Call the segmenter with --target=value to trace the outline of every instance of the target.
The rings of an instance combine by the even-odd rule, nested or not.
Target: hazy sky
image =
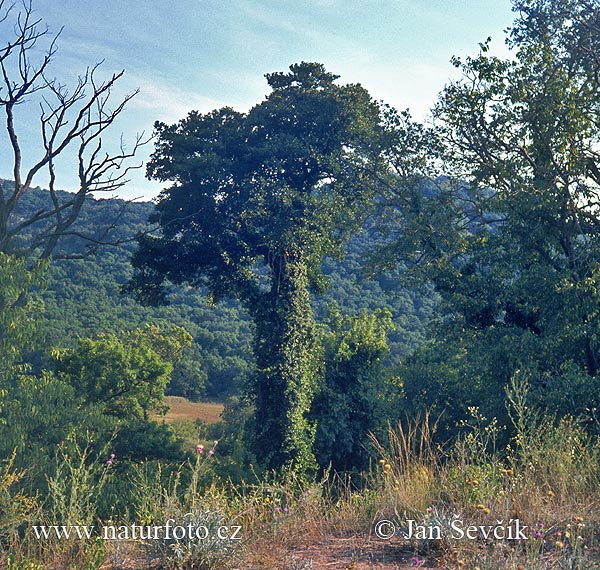
[[[64,27],[58,45],[59,49],[51,69],[52,74],[67,81],[102,59],[104,74],[126,69],[116,96],[140,88],[140,94],[131,101],[106,144],[114,143],[123,134],[126,142],[134,140],[137,131],[152,132],[153,121],[175,122],[193,109],[205,112],[226,105],[244,111],[268,94],[264,73],[286,70],[291,63],[316,60],[341,77],[340,83],[360,82],[373,96],[401,109],[410,108],[414,116],[423,120],[441,88],[457,73],[448,61],[452,55],[477,54],[478,43],[491,36],[496,50],[505,54],[503,30],[513,21],[510,0],[180,0],[176,2],[153,0],[33,0],[34,8],[54,32]],[[32,161],[38,129],[36,107],[23,105],[18,111],[26,165]],[[146,181],[142,171],[136,172],[122,196],[154,196],[161,187],[156,183]],[[5,134],[0,132],[0,177],[11,178]],[[63,163],[58,186],[72,190],[77,182],[71,165]],[[9,39],[7,26],[0,28],[0,45]],[[148,147],[139,157],[144,161],[152,149]],[[35,183],[45,185],[42,176]]]

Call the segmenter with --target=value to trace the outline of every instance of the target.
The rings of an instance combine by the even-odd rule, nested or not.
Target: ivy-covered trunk
[[[316,468],[313,453],[314,427],[307,419],[319,370],[318,344],[308,288],[321,282],[320,267],[324,256],[340,253],[343,245],[360,227],[387,172],[382,153],[384,118],[380,108],[360,85],[336,86],[337,76],[326,71],[323,64],[304,62],[292,65],[289,73],[277,72],[266,76],[272,90],[265,100],[244,114],[226,107],[206,114],[194,112],[173,126],[157,122],[157,147],[147,167],[150,177],[174,184],[161,192],[153,220],[160,224],[160,233],[142,236],[132,262],[136,272],[127,288],[148,304],[166,301],[165,283],[206,286],[212,298],[236,298],[246,305],[256,325],[255,349],[257,372],[249,391],[256,405],[252,446],[258,465],[270,469],[291,468],[305,476]],[[265,268],[272,280],[265,285]]]
[[[283,466],[289,467],[302,476],[309,476],[317,469],[313,449],[315,427],[306,419],[314,395],[319,369],[319,349],[308,289],[307,267],[300,254],[286,253],[276,257],[270,265],[272,276],[272,287],[253,308],[254,319],[256,324],[255,347],[257,366],[255,381],[256,412],[255,417],[255,452],[260,466],[269,469],[277,469]]]

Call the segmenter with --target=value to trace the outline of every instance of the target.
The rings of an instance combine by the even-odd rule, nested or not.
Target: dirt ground
[[[407,570],[417,566],[424,570],[434,568],[427,564],[427,560],[419,560],[418,566],[414,561],[412,552],[405,545],[361,537],[336,537],[330,536],[316,542],[311,540],[309,544],[284,548],[279,545],[273,545],[271,549],[265,540],[247,550],[243,560],[233,567],[237,570]],[[156,561],[150,562],[141,558],[138,551],[122,558],[117,565],[109,563],[102,566],[101,570],[112,570],[116,568],[120,570],[161,570],[162,566]]]
[[[322,541],[291,548],[284,552],[274,550],[269,556],[262,547],[255,556],[249,556],[245,562],[244,569],[253,570],[369,570],[403,570],[417,566],[413,553],[403,544],[361,537],[325,537]],[[419,559],[418,567],[426,570],[432,567],[427,565],[427,560]]]

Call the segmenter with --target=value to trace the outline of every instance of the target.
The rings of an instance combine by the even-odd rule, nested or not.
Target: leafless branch
[[[31,241],[31,247],[38,256],[46,257],[51,256],[61,236],[65,235],[77,219],[88,196],[95,192],[113,192],[123,187],[128,181],[127,176],[132,169],[140,168],[143,164],[129,164],[140,148],[151,139],[139,134],[128,151],[122,141],[119,151],[111,153],[104,151],[102,136],[112,125],[138,90],[127,95],[113,105],[112,90],[125,72],[117,72],[104,81],[97,78],[102,61],[90,67],[77,80],[71,89],[50,75],[50,66],[57,52],[57,42],[62,30],[52,36],[43,21],[35,16],[31,0],[24,0],[18,5],[0,0],[0,24],[12,24],[14,38],[0,48],[0,109],[4,110],[12,163],[13,185],[9,192],[0,184],[0,251],[10,251],[24,230],[39,223],[39,228]],[[15,107],[30,103],[38,99],[42,150],[38,158],[28,156],[29,170],[23,171],[23,148],[20,142],[15,114]],[[35,178],[42,171],[46,171],[49,177],[50,206],[23,219],[15,220],[15,209],[24,194],[29,191]],[[71,151],[77,160],[79,189],[67,199],[57,191],[55,164],[57,157]],[[37,46],[43,42],[47,44],[41,59],[34,59]]]

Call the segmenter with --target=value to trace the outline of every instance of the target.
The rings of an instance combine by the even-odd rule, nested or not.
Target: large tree
[[[463,367],[458,376],[469,384],[457,392],[451,387],[448,373],[439,374],[439,383],[429,382],[436,374],[417,374],[413,394],[421,393],[429,404],[444,401],[453,390],[460,406],[483,399],[501,404],[503,388],[517,369],[528,370],[540,397],[555,409],[584,411],[585,406],[596,400],[600,365],[600,210],[600,3],[596,0],[525,0],[513,2],[518,15],[507,40],[514,54],[509,60],[491,56],[490,42],[481,43],[479,55],[454,62],[463,76],[444,90],[434,111],[436,131],[443,148],[444,170],[454,178],[441,178],[413,193],[414,201],[408,203],[404,185],[396,204],[404,225],[394,251],[416,262],[417,271],[432,279],[442,297],[447,315],[444,348],[437,347],[431,365],[447,349],[449,338],[456,348],[451,359]]]
[[[148,166],[149,176],[174,183],[160,194],[153,219],[160,224],[160,235],[142,237],[133,261],[136,272],[130,286],[143,301],[158,302],[164,299],[164,282],[207,287],[214,298],[225,296],[241,299],[256,324],[254,346],[257,368],[251,391],[255,401],[254,450],[259,464],[269,469],[288,466],[305,473],[316,466],[312,450],[314,427],[307,419],[319,371],[319,351],[308,290],[324,286],[319,267],[324,256],[339,254],[346,239],[360,226],[372,200],[380,167],[379,152],[380,108],[360,85],[336,85],[337,76],[328,73],[321,64],[303,63],[290,66],[290,72],[266,75],[272,94],[245,114],[226,107],[206,114],[194,112],[175,125],[156,124],[157,146]]]

